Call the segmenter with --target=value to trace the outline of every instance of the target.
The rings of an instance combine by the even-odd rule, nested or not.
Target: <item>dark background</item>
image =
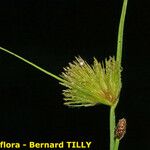
[[[115,55],[116,49],[117,31],[121,8],[122,4],[122,0],[96,0],[90,1],[70,0],[6,0],[0,2],[0,46],[4,47],[26,58],[57,75],[61,73],[66,65],[75,58],[73,57],[79,55],[91,63],[93,55],[100,60],[111,55]],[[92,149],[96,150],[101,149],[105,150],[109,148],[109,127],[108,122],[109,108],[102,105],[88,108],[83,108],[69,109],[63,105],[63,97],[61,93],[63,88],[56,80],[28,65],[12,56],[0,51],[0,66],[1,70],[0,75],[0,140],[26,142],[31,140],[40,141],[65,141],[69,140],[80,141],[90,140],[94,143]],[[127,133],[120,145],[120,149],[124,150],[131,149],[141,149],[148,150],[150,146],[150,115],[150,100],[149,96],[150,84],[149,58],[150,24],[150,15],[149,4],[143,1],[133,0],[129,0],[125,28],[123,58],[123,73],[122,78],[123,82],[123,86],[119,104],[116,111],[117,119],[124,117],[127,119]]]

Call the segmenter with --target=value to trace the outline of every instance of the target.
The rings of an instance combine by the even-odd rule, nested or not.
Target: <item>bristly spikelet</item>
[[[88,106],[93,106],[97,104],[103,104],[111,106],[117,102],[119,94],[120,94],[121,86],[121,69],[114,57],[110,57],[109,59],[105,59],[105,62],[99,63],[95,57],[94,60],[94,64],[91,66],[85,61],[80,57],[76,57],[76,60],[72,62],[74,63],[69,63],[68,67],[64,68],[64,72],[60,75],[64,80],[64,82],[59,83],[66,87],[68,88],[64,90],[63,91],[63,95],[65,96],[64,101],[65,99],[65,105],[73,107]]]

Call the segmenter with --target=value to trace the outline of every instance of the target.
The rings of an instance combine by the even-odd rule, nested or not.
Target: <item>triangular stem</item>
[[[120,20],[118,32],[117,48],[117,52],[116,56],[118,63],[119,61],[120,67],[121,65],[122,58],[122,54],[123,40],[123,35],[124,27],[126,12],[128,0],[124,0],[123,4],[122,9]]]
[[[123,3],[121,15],[119,25],[118,33],[117,48],[116,60],[117,60],[121,68],[122,55],[123,39],[123,35],[124,27],[126,12],[128,0],[124,0]],[[118,140],[116,139],[115,138],[115,125],[116,127],[115,122],[115,109],[117,104],[113,106],[111,106],[110,111],[110,150],[118,150],[119,144],[119,142],[115,140]]]

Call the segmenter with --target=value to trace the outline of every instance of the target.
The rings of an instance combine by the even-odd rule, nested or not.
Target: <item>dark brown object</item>
[[[126,120],[127,119],[123,118],[119,120],[115,131],[115,137],[120,140],[123,138],[126,132]]]

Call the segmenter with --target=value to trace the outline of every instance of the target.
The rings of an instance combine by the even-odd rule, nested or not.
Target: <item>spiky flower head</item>
[[[68,106],[74,107],[87,106],[93,106],[97,104],[103,104],[111,106],[117,102],[119,94],[120,94],[121,86],[121,70],[120,66],[113,56],[103,62],[102,63],[98,62],[96,58],[94,58],[94,62],[91,66],[85,61],[80,57],[75,57],[76,59],[73,63],[69,63],[68,67],[64,68],[64,72],[61,75],[64,81],[64,82],[59,83],[66,87],[66,88],[63,92],[65,102],[64,104]]]

